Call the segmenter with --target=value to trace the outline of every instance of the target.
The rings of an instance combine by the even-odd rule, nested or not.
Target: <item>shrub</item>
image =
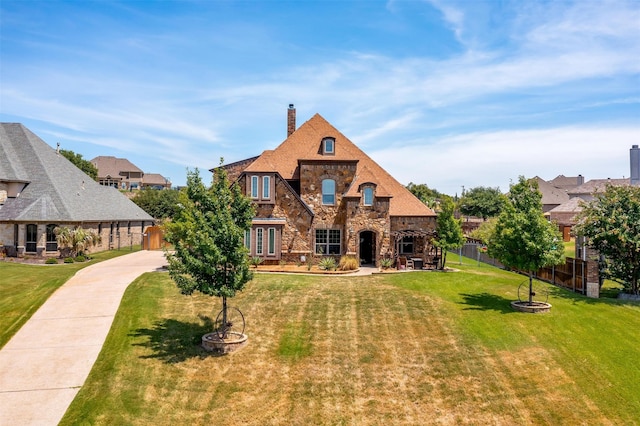
[[[45,264],[56,264],[58,263],[57,259],[53,258],[48,258],[45,262]]]
[[[393,259],[389,258],[385,258],[380,260],[380,265],[382,268],[383,269],[388,269],[392,267],[394,262],[393,263]]]
[[[321,259],[318,265],[319,268],[323,270],[332,271],[330,270],[335,270],[337,266],[336,263],[335,259],[332,257],[326,257]]]
[[[70,257],[66,257],[63,262],[67,264],[74,263],[74,258]]]
[[[85,256],[83,255],[79,255],[74,258],[75,263],[76,262],[85,262],[87,260]]]
[[[259,257],[252,257],[250,261],[251,265],[255,268],[257,268],[263,261],[263,259]]]
[[[342,256],[340,260],[338,268],[342,271],[350,271],[358,269],[358,263],[357,259],[353,256]]]

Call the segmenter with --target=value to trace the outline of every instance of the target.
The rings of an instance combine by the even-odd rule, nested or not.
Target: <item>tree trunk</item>
[[[532,305],[533,303],[533,298],[532,279],[532,271],[529,271],[529,305]]]

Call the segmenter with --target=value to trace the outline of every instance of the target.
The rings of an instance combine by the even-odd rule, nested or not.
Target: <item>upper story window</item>
[[[265,199],[269,199],[270,197],[270,176],[263,176],[262,178],[263,182],[262,189],[262,198]]]
[[[248,183],[249,185],[248,192],[253,200],[260,202],[265,202],[269,203],[274,201],[272,195],[274,190],[273,185],[273,176],[269,175],[251,175]]]
[[[335,139],[333,138],[324,138],[323,141],[323,154],[326,155],[331,155],[335,154]]]
[[[363,205],[368,206],[372,206],[373,204],[373,196],[374,192],[372,187],[365,187],[363,191]]]
[[[327,205],[335,205],[335,181],[331,179],[324,179],[322,182],[322,204]]]
[[[259,177],[257,176],[251,176],[251,198],[258,198],[259,190]]]

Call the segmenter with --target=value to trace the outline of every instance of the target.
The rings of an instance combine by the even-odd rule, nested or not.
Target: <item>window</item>
[[[57,243],[56,236],[54,232],[56,225],[54,224],[48,224],[46,227],[46,251],[57,251],[58,247],[57,248]]]
[[[320,254],[339,255],[341,251],[341,231],[338,229],[316,229],[315,253]]]
[[[259,190],[259,177],[257,176],[251,176],[251,198],[258,198]]]
[[[127,222],[127,235],[131,235],[131,223],[129,222]]]
[[[256,255],[262,255],[263,253],[263,235],[264,229],[262,228],[256,228]]]
[[[245,230],[244,239],[244,246],[249,250],[251,250],[251,230],[249,229],[250,230]]]
[[[408,236],[404,236],[401,241],[399,249],[401,254],[412,254],[414,251],[414,241],[413,237]]]
[[[275,255],[275,251],[276,235],[275,228],[269,228],[268,231],[268,255]]]
[[[322,181],[322,204],[327,205],[335,205],[335,181],[331,179],[326,179]]]
[[[364,187],[363,196],[363,203],[365,206],[369,206],[373,205],[373,188],[369,187],[365,188]]]
[[[263,176],[262,179],[263,186],[262,189],[262,198],[265,199],[269,199],[270,197],[270,177],[268,176]]]
[[[326,138],[324,139],[323,140],[323,153],[326,154],[335,154],[335,139],[331,138]]]
[[[26,247],[25,248],[26,252],[36,252],[37,242],[37,225],[33,224],[27,224],[26,227],[26,239],[25,243]]]

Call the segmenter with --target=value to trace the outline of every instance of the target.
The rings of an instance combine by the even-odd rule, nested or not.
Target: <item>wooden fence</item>
[[[584,261],[580,259],[566,258],[565,264],[540,269],[534,275],[537,279],[583,294],[587,294],[587,284],[589,276],[591,282],[598,282],[597,269],[597,263],[590,261]],[[485,253],[480,251],[481,244],[475,243],[466,243],[459,251],[460,255],[485,263],[498,267],[504,267],[500,262],[490,257]],[[527,273],[520,271],[522,273]]]

